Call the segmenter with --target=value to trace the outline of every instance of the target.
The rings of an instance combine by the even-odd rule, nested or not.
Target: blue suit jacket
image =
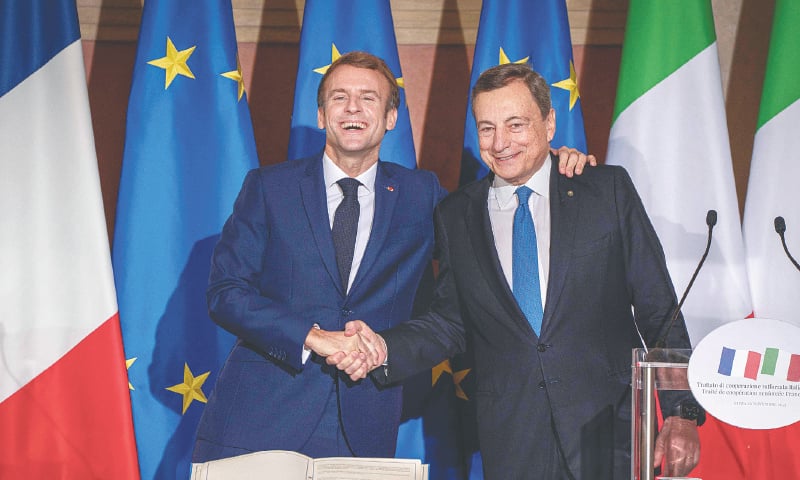
[[[535,334],[517,304],[503,274],[496,251],[486,203],[493,175],[456,191],[437,207],[435,218],[439,256],[439,275],[432,309],[427,314],[382,333],[389,347],[389,378],[379,369],[372,374],[377,380],[389,383],[433,365],[470,344],[474,362],[479,443],[487,479],[572,478],[616,479],[629,477],[631,348],[642,346],[639,333],[650,347],[664,335],[668,347],[690,348],[689,339],[682,317],[668,330],[669,317],[677,303],[660,244],[627,173],[621,167],[599,166],[571,179],[558,174],[554,158],[550,182],[551,237],[550,242],[550,271],[541,336]],[[559,445],[570,473],[539,470],[554,459],[545,453],[554,441]],[[662,408],[668,411],[680,397],[662,398]]]
[[[431,259],[434,239],[433,209],[445,193],[434,174],[379,161],[376,179],[374,221],[364,257],[348,294],[340,283],[328,215],[321,156],[255,169],[248,174],[213,255],[207,298],[212,320],[238,337],[212,392],[199,426],[193,461],[201,462],[250,452],[273,449],[298,450],[306,442],[320,418],[336,372],[313,356],[304,366],[300,358],[307,332],[316,323],[324,330],[342,330],[347,320],[362,319],[378,331],[409,319],[418,284]],[[393,456],[401,408],[401,388],[378,388],[370,378],[353,384],[343,375],[338,379],[342,426],[355,453],[360,456]]]

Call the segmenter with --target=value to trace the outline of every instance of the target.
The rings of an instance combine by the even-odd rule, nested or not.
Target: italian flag
[[[718,216],[709,255],[682,308],[693,344],[697,344],[707,333],[726,322],[747,317],[752,311],[746,272],[738,204],[735,189],[716,40],[710,0],[631,0],[629,9],[613,123],[610,135],[607,163],[621,165],[629,171],[665,250],[667,264],[678,296],[683,293],[705,249],[708,230],[705,219],[708,210],[717,210]]]
[[[797,184],[800,173],[800,47],[800,2],[780,0],[776,3],[773,27],[751,165],[744,218],[744,236],[754,312],[757,317],[786,321],[800,326],[800,273],[785,254],[780,238],[774,227],[774,219],[779,216],[783,217],[786,225],[785,239],[790,252],[796,259],[800,252],[800,189]]]
[[[0,303],[3,309],[0,319],[0,479],[139,479],[131,416],[130,402],[92,128],[75,0],[27,0],[20,2],[0,2],[0,113]]]
[[[800,327],[800,275],[784,252],[779,235],[775,231],[775,217],[782,216],[786,226],[785,239],[788,249],[796,258],[800,251],[800,190],[795,182],[800,175],[800,53],[797,47],[800,43],[800,2],[793,0],[776,0],[774,18],[753,152],[744,215],[743,227],[748,273],[755,317],[787,321]],[[795,449],[800,442],[800,423],[772,431],[755,432],[731,447],[762,453],[746,464],[749,468],[747,478],[800,478],[800,460]],[[775,360],[775,375],[784,378],[783,366],[786,361],[785,376],[788,381],[800,381],[800,357],[779,352]],[[768,363],[768,374],[773,362]]]
[[[625,166],[631,174],[665,250],[667,262],[678,296],[684,291],[704,250],[708,229],[704,220],[707,210],[717,210],[718,218],[709,255],[682,309],[693,343],[699,342],[707,333],[726,322],[747,317],[752,311],[738,207],[734,183],[715,33],[710,0],[631,0],[629,10],[614,117],[610,138],[607,163]],[[710,417],[700,431],[702,449],[700,464],[690,475],[708,480],[739,479],[800,478],[797,456],[789,448],[798,442],[775,432],[738,429]]]

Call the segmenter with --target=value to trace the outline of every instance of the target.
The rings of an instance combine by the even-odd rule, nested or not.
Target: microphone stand
[[[783,216],[777,216],[774,220],[774,225],[776,233],[780,236],[783,248],[786,254],[790,260],[799,271],[800,269],[800,265],[793,257],[790,253],[787,246],[785,238],[786,225]]]
[[[665,342],[681,310],[683,304],[686,299],[691,288],[701,268],[705,261],[710,250],[713,228],[717,222],[717,211],[712,209],[707,212],[706,223],[708,227],[707,244],[704,252],[699,263],[696,268],[678,304],[670,318],[667,329],[660,339],[656,343],[656,348],[665,348]]]

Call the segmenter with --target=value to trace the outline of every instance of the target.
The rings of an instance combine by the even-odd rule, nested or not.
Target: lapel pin
[[[387,186],[386,189],[387,190],[390,192],[393,192],[394,190],[393,186]]]
[[[567,196],[569,197],[573,197],[574,195],[574,194],[573,190],[568,190],[567,192]]]

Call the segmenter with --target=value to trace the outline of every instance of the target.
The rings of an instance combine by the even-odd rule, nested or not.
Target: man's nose
[[[509,143],[510,137],[504,128],[496,128],[493,143],[493,148],[495,152],[500,152],[507,148]]]
[[[351,112],[355,112],[360,111],[360,99],[357,97],[350,97],[347,102],[346,107],[346,111]]]

